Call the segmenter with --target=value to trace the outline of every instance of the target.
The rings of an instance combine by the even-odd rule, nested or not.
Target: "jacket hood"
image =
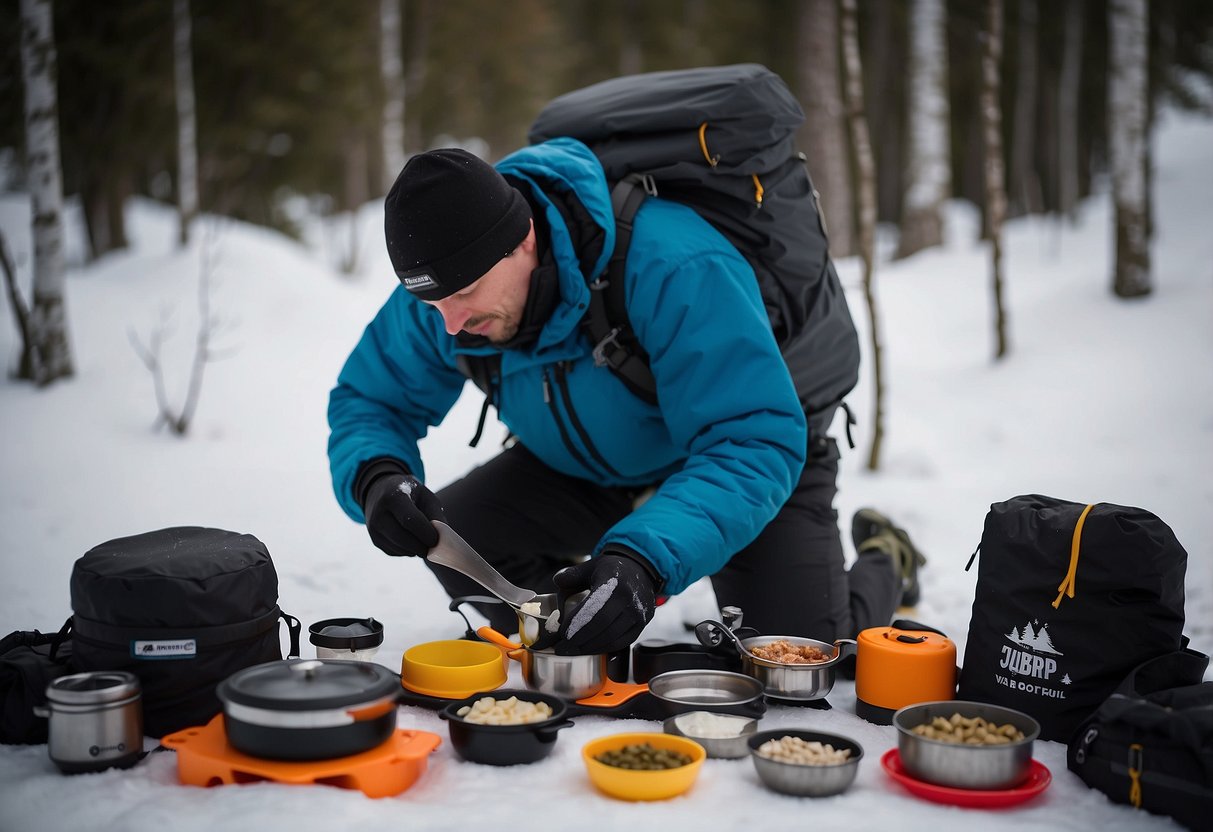
[[[558,269],[560,300],[535,344],[536,351],[567,341],[575,333],[588,305],[590,281],[604,269],[615,245],[615,226],[608,185],[602,168],[594,153],[584,144],[572,138],[559,138],[518,150],[499,161],[496,166],[502,174],[529,186],[531,201],[543,211],[536,219],[548,226],[551,253]],[[585,234],[575,235],[570,229],[569,204],[578,204],[576,221],[593,224],[602,235],[602,247],[593,263],[582,264],[574,241]]]

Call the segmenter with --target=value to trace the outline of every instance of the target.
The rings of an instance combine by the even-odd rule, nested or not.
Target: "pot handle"
[[[853,639],[838,639],[833,642],[835,649],[835,655],[826,663],[833,664],[857,652],[857,641]]]
[[[475,631],[470,621],[467,616],[461,608],[463,604],[467,603],[478,604],[506,604],[500,599],[492,596],[478,595],[464,596],[453,598],[448,606],[448,610],[459,614],[463,619],[466,625],[465,636],[470,639],[475,636]]]
[[[571,719],[565,719],[559,722],[537,728],[534,732],[537,739],[543,743],[553,743],[557,738],[558,732],[563,729],[575,725]]]
[[[399,703],[399,696],[394,694],[386,700],[362,708],[347,710],[346,713],[353,718],[354,722],[361,722],[374,720],[394,710]]]
[[[511,655],[511,658],[519,658],[514,653],[524,650],[522,645],[514,642],[491,627],[492,626],[485,625],[478,628],[475,632],[480,638],[505,650]]]

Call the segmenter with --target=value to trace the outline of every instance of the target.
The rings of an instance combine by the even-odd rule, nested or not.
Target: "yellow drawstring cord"
[[[1056,610],[1059,606],[1064,594],[1073,599],[1075,593],[1076,573],[1079,559],[1081,535],[1086,518],[1095,505],[1091,504],[1085,507],[1076,524],[1072,538],[1071,554],[1069,566],[1066,576],[1058,587],[1059,595],[1051,604]]]
[[[704,157],[710,167],[716,167],[719,161],[719,156],[713,156],[708,149],[706,141],[706,130],[709,123],[705,122],[699,126],[698,133],[699,144]],[[757,175],[758,174],[751,174],[755,189],[754,199],[757,207],[761,207],[763,202],[764,193],[764,189]]]
[[[712,156],[709,151],[706,142],[706,131],[708,124],[705,122],[700,125],[698,132],[699,143],[702,152],[706,160],[711,167],[715,167],[719,161],[719,156]]]
[[[1137,743],[1129,745],[1130,753],[1128,770],[1131,782],[1129,799],[1134,808],[1140,808],[1142,803],[1142,791],[1140,779],[1143,753],[1143,746]]]

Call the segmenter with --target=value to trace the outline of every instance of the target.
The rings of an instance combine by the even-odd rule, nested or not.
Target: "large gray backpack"
[[[610,184],[617,227],[616,246],[608,268],[591,283],[591,302],[584,324],[598,363],[609,367],[638,397],[655,403],[655,386],[647,357],[629,325],[624,295],[624,269],[634,216],[647,195],[655,195],[690,206],[713,225],[745,256],[755,271],[775,336],[815,433],[825,433],[843,398],[857,382],[859,358],[858,338],[827,245],[826,230],[803,156],[794,147],[795,132],[806,119],[797,101],[777,74],[756,63],[632,75],[612,79],[556,97],[539,113],[528,135],[532,144],[567,135],[588,144],[600,161]],[[465,366],[464,371],[480,384],[481,374]]]

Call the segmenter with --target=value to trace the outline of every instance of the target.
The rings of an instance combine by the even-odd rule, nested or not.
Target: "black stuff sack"
[[[978,577],[957,697],[1013,708],[1029,714],[1041,724],[1041,739],[1067,742],[1077,725],[1105,700],[1132,669],[1150,658],[1180,650],[1184,620],[1184,583],[1187,555],[1170,528],[1154,514],[1142,509],[1103,503],[1088,505],[1037,495],[1024,495],[990,506],[981,539]]]
[[[46,718],[37,714],[36,709],[46,706],[46,689],[53,680],[73,672],[71,642],[69,636],[70,624],[66,624],[59,633],[44,634],[37,630],[12,632],[0,640],[0,744],[40,744],[48,742],[48,723]]]
[[[1197,651],[1186,649],[1152,659],[1134,670],[1115,691],[1076,731],[1069,743],[1066,765],[1089,786],[1105,793],[1112,801],[1173,818],[1191,829],[1206,829],[1213,814],[1213,682],[1201,681],[1210,659]]]
[[[109,541],[97,546],[76,561],[70,578],[74,663],[79,671],[120,670],[134,673],[141,682],[145,733],[157,738],[182,728],[204,724],[222,710],[215,687],[231,674],[246,667],[283,658],[279,637],[279,619],[286,620],[290,629],[290,655],[298,655],[299,622],[278,608],[278,578],[265,544],[252,535],[201,527],[174,527]]]

